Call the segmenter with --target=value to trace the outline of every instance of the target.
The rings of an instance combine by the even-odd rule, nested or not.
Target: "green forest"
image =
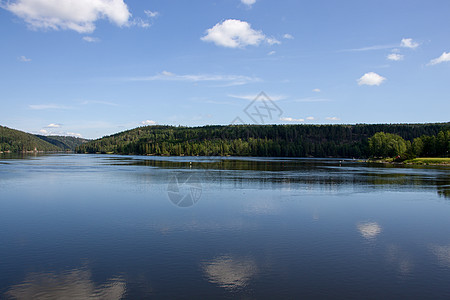
[[[398,124],[316,125],[245,125],[190,127],[158,126],[140,127],[92,141],[68,136],[47,136],[35,135],[0,126],[0,152],[52,151],[62,151],[73,150],[79,153],[100,153],[146,155],[197,156],[251,156],[274,157],[331,157],[354,158],[382,158],[391,157],[401,161],[417,157],[448,157],[450,149],[450,123],[438,123],[434,124]]]
[[[448,142],[446,150],[441,147],[442,135],[448,140],[448,130],[450,130],[450,123],[438,123],[434,124],[369,124],[346,125],[238,125],[193,127],[151,126],[141,127],[116,134],[83,144],[76,149],[78,153],[103,153],[118,154],[188,156],[252,156],[275,157],[338,157],[347,158],[394,157],[406,153],[418,155],[441,156],[448,156]],[[397,144],[393,145],[392,139]]]
[[[0,126],[0,152],[16,152],[39,151],[46,151],[44,152],[56,151],[75,150],[75,148],[88,141],[84,139],[66,136],[47,136],[35,135],[2,126]]]
[[[448,157],[450,150],[450,130],[442,130],[436,135],[423,135],[412,140],[404,140],[400,135],[382,132],[378,132],[369,139],[369,153],[370,157],[386,158],[389,157],[394,158],[398,161],[402,161],[412,159],[418,157]]]

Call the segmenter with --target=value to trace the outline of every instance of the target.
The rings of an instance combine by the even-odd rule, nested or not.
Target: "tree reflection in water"
[[[356,187],[360,186],[364,188],[384,189],[388,186],[406,190],[417,189],[423,190],[432,188],[437,190],[438,194],[446,198],[450,198],[450,168],[446,166],[426,166],[379,164],[359,162],[352,160],[322,159],[276,158],[228,157],[142,157],[126,158],[116,157],[107,159],[109,164],[146,166],[177,171],[188,169],[195,172],[205,186],[209,184],[219,184],[232,181],[238,189],[258,183],[262,187],[269,187],[273,189],[280,189],[296,184],[298,188],[312,187],[330,191],[336,191],[346,184],[351,184]],[[258,176],[245,176],[250,172],[257,172]]]

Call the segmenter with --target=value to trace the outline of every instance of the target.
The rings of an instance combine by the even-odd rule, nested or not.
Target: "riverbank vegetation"
[[[410,140],[404,140],[401,136],[394,134],[379,132],[370,138],[368,142],[369,146],[369,152],[371,157],[384,159],[389,158],[393,158],[393,161],[398,162],[425,164],[446,164],[450,163],[448,158],[450,150],[450,130],[443,130],[434,135],[423,135]],[[426,157],[424,158],[417,159],[417,157]]]

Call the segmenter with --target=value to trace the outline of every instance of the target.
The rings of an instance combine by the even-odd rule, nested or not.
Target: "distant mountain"
[[[45,141],[34,135],[17,130],[11,129],[0,125],[0,151],[4,152],[9,151],[14,152],[37,151],[61,151],[61,148]]]
[[[433,124],[367,124],[345,125],[245,125],[190,127],[156,126],[141,127],[119,133],[83,144],[76,149],[78,153],[103,153],[149,155],[224,156],[228,155],[233,156],[300,157],[369,157],[368,139],[376,133],[381,132],[396,134],[409,141],[424,135],[433,136],[437,135],[440,131],[450,129],[450,123],[435,123]]]
[[[89,141],[89,140],[81,138],[69,136],[49,136],[37,135],[35,136],[39,138],[64,150],[70,150],[74,151],[77,147]]]

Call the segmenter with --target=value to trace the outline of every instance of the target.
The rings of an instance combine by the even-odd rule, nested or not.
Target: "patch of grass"
[[[425,157],[427,158],[417,158],[410,160],[404,162],[407,163],[418,164],[422,164],[429,165],[427,164],[440,165],[450,165],[450,158],[431,158]]]

